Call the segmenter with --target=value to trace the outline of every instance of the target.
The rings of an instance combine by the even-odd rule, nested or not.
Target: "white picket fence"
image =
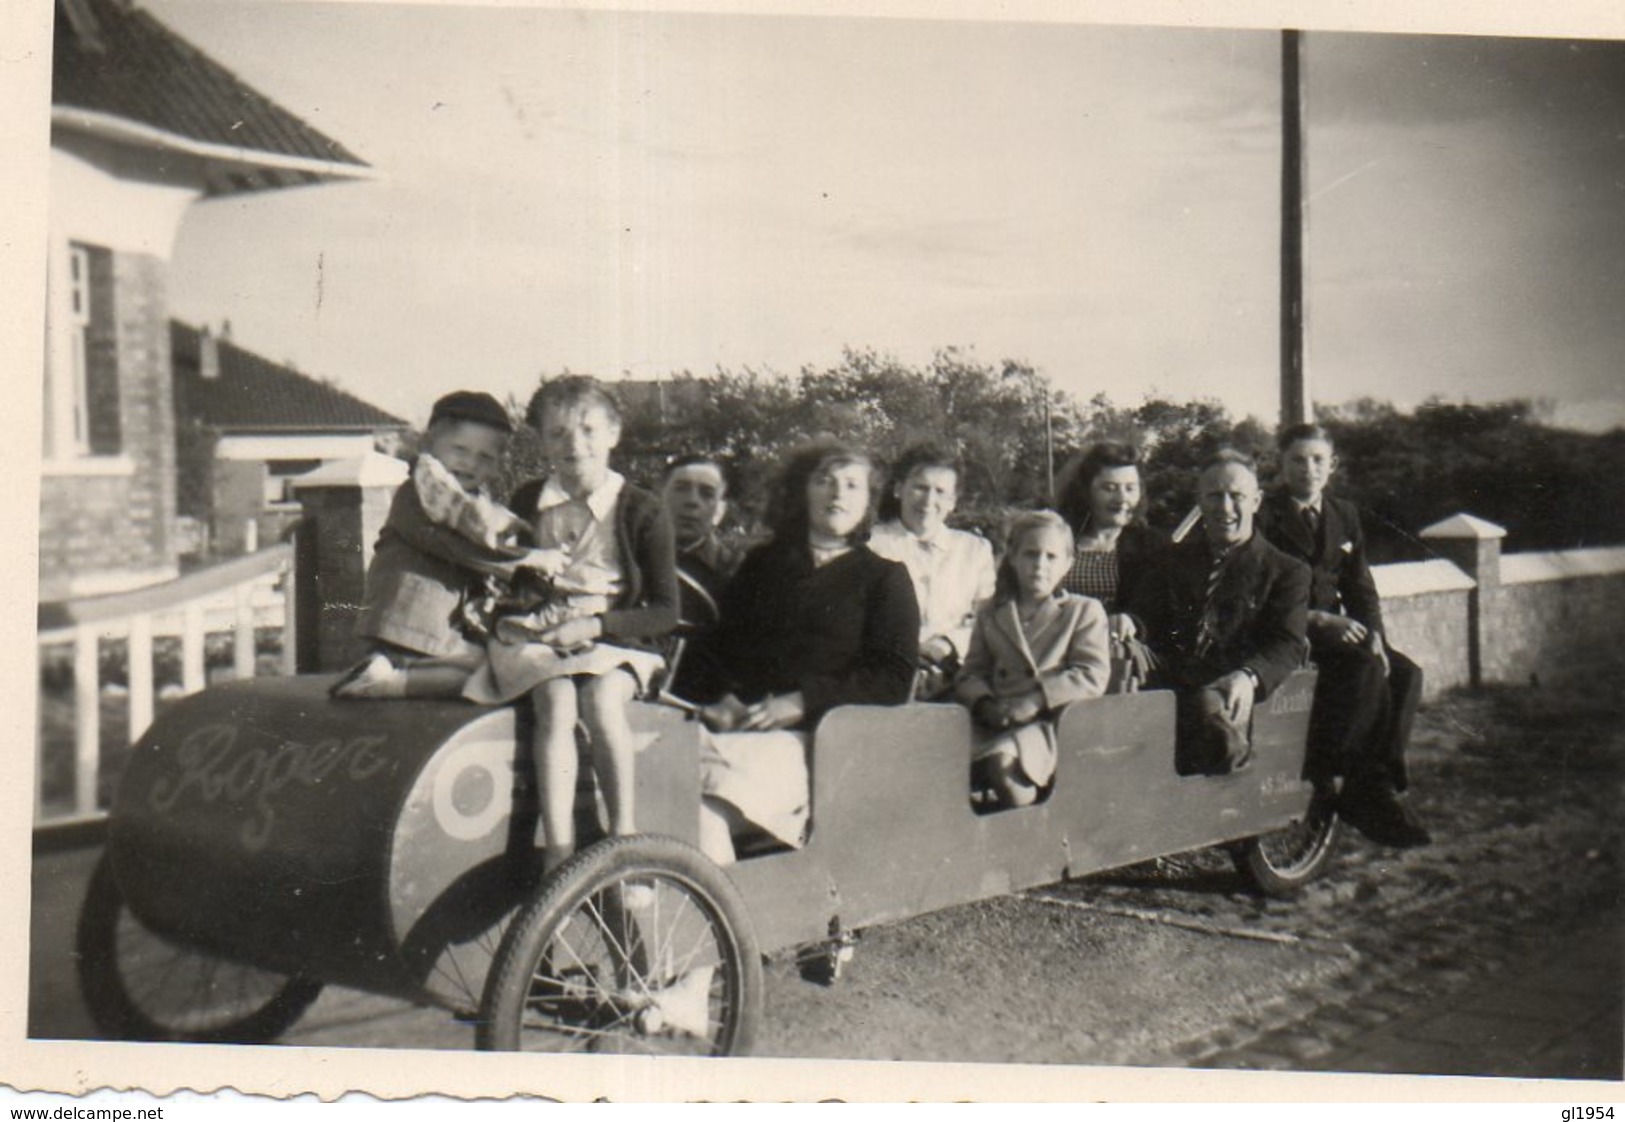
[[[291,545],[281,544],[186,574],[175,580],[131,591],[54,604],[44,611],[38,637],[42,665],[52,647],[70,647],[73,683],[74,785],[71,811],[47,808],[45,793],[45,734],[40,730],[35,792],[35,826],[60,824],[102,816],[97,800],[101,756],[100,659],[102,641],[127,640],[129,741],[133,744],[153,722],[157,691],[154,670],[154,639],[164,637],[181,638],[181,694],[195,693],[206,687],[205,648],[209,634],[232,633],[234,677],[249,678],[256,674],[255,632],[262,627],[282,630],[281,673],[293,674],[296,647]]]

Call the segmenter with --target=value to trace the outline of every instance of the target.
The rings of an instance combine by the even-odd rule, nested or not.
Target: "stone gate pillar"
[[[1505,528],[1467,513],[1459,513],[1420,530],[1419,536],[1430,543],[1440,554],[1460,567],[1476,584],[1468,595],[1469,673],[1471,686],[1478,687],[1484,683],[1486,656],[1495,640],[1493,618],[1499,588],[1502,541],[1506,534]]]
[[[297,666],[300,674],[339,671],[359,657],[363,645],[355,637],[357,617],[364,599],[366,571],[395,490],[408,478],[409,469],[403,461],[371,451],[362,457],[331,462],[292,481],[304,511],[295,534],[295,575],[298,647]]]

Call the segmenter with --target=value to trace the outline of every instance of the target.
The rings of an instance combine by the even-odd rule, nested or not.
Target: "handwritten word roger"
[[[269,748],[255,747],[239,752],[235,749],[239,729],[231,723],[206,725],[190,733],[176,751],[179,774],[158,779],[149,791],[149,805],[158,812],[170,812],[184,796],[190,796],[207,805],[225,799],[234,804],[247,804],[252,812],[240,831],[241,842],[250,850],[261,850],[270,838],[275,821],[274,797],[292,784],[312,789],[343,767],[343,775],[356,782],[365,781],[386,766],[388,758],[380,752],[385,736],[365,736],[344,740],[329,738],[309,744],[288,740]]]

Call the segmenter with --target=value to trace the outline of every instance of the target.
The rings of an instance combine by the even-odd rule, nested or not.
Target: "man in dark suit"
[[[1136,587],[1127,607],[1159,662],[1149,684],[1179,691],[1179,731],[1176,761],[1180,772],[1222,772],[1242,767],[1252,755],[1249,728],[1252,707],[1304,662],[1307,650],[1306,615],[1310,578],[1308,567],[1278,551],[1253,530],[1261,495],[1251,458],[1228,448],[1210,459],[1199,476],[1200,529],[1172,548]]]
[[[1368,562],[1363,528],[1354,504],[1324,493],[1337,464],[1333,442],[1321,426],[1306,424],[1287,427],[1279,437],[1282,486],[1266,496],[1258,517],[1260,531],[1283,551],[1310,566],[1312,574],[1308,627],[1313,659],[1320,671],[1310,731],[1310,778],[1324,787],[1339,773],[1345,778],[1337,806],[1342,818],[1377,843],[1402,848],[1428,844],[1431,836],[1396,795],[1407,786],[1404,754],[1422,687],[1422,672],[1416,664],[1386,644],[1380,601]]]

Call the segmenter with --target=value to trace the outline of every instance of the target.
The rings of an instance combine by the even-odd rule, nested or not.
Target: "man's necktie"
[[[1303,521],[1309,533],[1311,540],[1317,540],[1319,520],[1319,509],[1313,506],[1306,506],[1300,509]]]
[[[1205,655],[1217,639],[1217,619],[1218,591],[1226,554],[1221,553],[1214,556],[1211,564],[1206,583],[1203,609],[1196,644],[1195,653],[1199,658]]]

